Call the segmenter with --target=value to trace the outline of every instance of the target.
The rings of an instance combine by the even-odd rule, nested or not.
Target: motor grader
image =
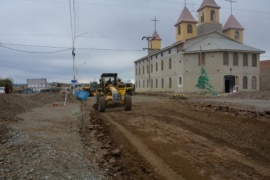
[[[99,112],[105,112],[106,107],[112,107],[124,105],[124,110],[129,111],[131,110],[132,104],[131,96],[127,94],[127,91],[124,84],[120,82],[120,81],[117,76],[119,74],[115,73],[104,73],[101,75],[100,84],[96,94],[96,104]]]

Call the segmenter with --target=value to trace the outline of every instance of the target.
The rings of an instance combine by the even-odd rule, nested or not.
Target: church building
[[[134,61],[135,67],[135,80],[136,92],[144,92],[148,91],[155,92],[165,92],[186,93],[197,92],[201,89],[206,89],[220,93],[229,93],[235,91],[256,91],[260,89],[260,56],[264,51],[244,44],[244,29],[232,13],[223,27],[219,20],[220,8],[216,3],[215,0],[203,0],[201,5],[198,10],[198,18],[196,21],[186,6],[183,9],[178,20],[174,25],[175,31],[175,43],[162,49],[161,46],[162,40],[155,29],[152,38],[148,38],[148,55],[139,59]]]

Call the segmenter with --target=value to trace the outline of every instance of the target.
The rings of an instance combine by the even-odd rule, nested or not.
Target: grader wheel
[[[132,101],[130,96],[129,95],[125,95],[124,100],[124,110],[126,111],[130,111],[132,106]]]
[[[105,98],[103,97],[99,97],[98,102],[98,111],[101,112],[105,112]]]

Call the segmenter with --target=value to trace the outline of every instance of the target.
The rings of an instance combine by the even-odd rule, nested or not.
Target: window
[[[192,29],[193,31],[192,27],[192,26],[193,25],[189,24],[187,26],[187,33],[192,33]]]
[[[223,55],[223,65],[229,65],[229,56],[228,52],[224,52]]]
[[[252,89],[257,89],[257,79],[254,75],[252,78]]]
[[[151,88],[153,88],[153,79],[151,79]]]
[[[204,21],[204,12],[202,10],[201,17],[201,23],[205,22]]]
[[[163,59],[161,62],[161,71],[163,71]]]
[[[165,87],[164,86],[164,81],[162,77],[161,84],[161,88]]]
[[[238,66],[238,53],[233,53],[233,64],[234,66]]]
[[[214,21],[215,23],[216,17],[215,16],[215,12],[216,11],[212,10],[211,9],[210,14],[211,21]]]
[[[155,56],[156,60],[158,58],[158,54],[156,54]]]
[[[173,68],[172,67],[172,62],[170,57],[169,62],[169,69]]]
[[[248,57],[247,53],[244,53],[243,56],[243,66],[248,66]]]
[[[182,76],[179,76],[179,85],[182,85]]]
[[[257,67],[257,55],[256,54],[252,54],[252,67]]]
[[[243,78],[243,89],[247,89],[248,85],[248,79],[245,75]]]
[[[168,52],[168,54],[171,54],[171,49],[169,49]]]
[[[145,88],[145,80],[143,80],[143,88]]]
[[[149,66],[147,64],[147,73],[149,73]]]
[[[158,88],[158,79],[156,79],[156,88]]]
[[[156,73],[158,70],[158,62],[156,62]]]
[[[235,31],[235,38],[237,41],[240,37],[239,31]]]
[[[151,72],[153,72],[153,64],[151,62]]]
[[[172,87],[172,80],[173,79],[169,78],[169,89],[173,88]]]
[[[198,61],[199,66],[203,65],[204,67],[205,63],[205,53],[201,53],[202,57],[203,58],[200,58],[200,54],[199,52]]]
[[[137,67],[135,71],[135,72],[137,76]]]
[[[163,52],[161,52],[161,57],[163,57]]]
[[[182,26],[178,25],[178,35],[182,34],[181,33],[181,27]]]
[[[139,89],[140,87],[140,79],[139,81]]]
[[[147,80],[147,89],[149,86],[149,80]]]
[[[140,67],[139,69],[139,76],[140,74]]]
[[[143,67],[143,75],[145,70],[144,67],[143,65]]]

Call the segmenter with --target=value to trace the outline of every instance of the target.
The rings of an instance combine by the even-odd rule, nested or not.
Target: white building
[[[215,91],[221,93],[227,93],[232,92],[234,88],[240,91],[255,91],[260,89],[260,54],[265,52],[259,49],[248,46],[243,43],[244,36],[243,35],[244,29],[232,14],[223,27],[219,22],[219,7],[214,0],[204,0],[198,10],[198,22],[194,19],[189,10],[185,6],[175,26],[176,32],[176,43],[161,49],[161,39],[156,31],[153,34],[154,39],[149,40],[150,54],[135,61],[135,83],[137,92],[143,92],[147,91],[158,92],[199,92],[198,86],[199,80],[202,76],[201,69],[205,70],[209,80],[208,84],[212,85]]]

